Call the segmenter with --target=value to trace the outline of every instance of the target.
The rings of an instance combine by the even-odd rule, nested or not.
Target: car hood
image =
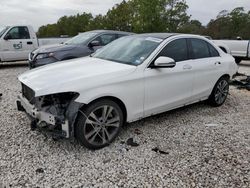
[[[21,82],[35,91],[35,96],[40,96],[58,93],[69,92],[81,92],[90,88],[93,88],[113,82],[119,78],[132,72],[136,70],[136,66],[133,66],[114,62],[95,58],[89,57],[85,57],[72,60],[59,62],[54,64],[49,65],[39,68],[28,71],[18,77]]]
[[[77,47],[77,45],[61,44],[54,44],[52,45],[46,45],[41,47],[34,51],[35,54],[42,53],[48,53],[62,51],[68,51],[73,49]]]

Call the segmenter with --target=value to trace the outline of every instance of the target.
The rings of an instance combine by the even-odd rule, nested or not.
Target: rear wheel
[[[229,91],[229,79],[227,77],[224,77],[220,78],[218,82],[216,84],[209,98],[209,103],[213,106],[218,107],[224,104],[224,103],[227,98]]]
[[[241,58],[237,58],[236,56],[235,60],[236,64],[241,64],[239,63],[243,60]]]
[[[79,111],[79,114],[76,122],[75,133],[77,139],[81,144],[90,149],[99,149],[104,147],[110,144],[117,136],[123,124],[123,119],[124,117],[121,108],[116,103],[111,100],[105,100],[101,100],[93,103],[86,107],[86,108]]]
[[[228,53],[226,49],[222,47],[220,47],[223,52]]]

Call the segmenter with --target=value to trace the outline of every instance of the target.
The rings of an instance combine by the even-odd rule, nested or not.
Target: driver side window
[[[96,38],[95,41],[99,41],[100,45],[103,46],[107,45],[108,44],[116,39],[116,35],[114,34],[106,34],[102,35]]]
[[[14,27],[8,32],[7,36],[8,35],[10,40],[13,39],[30,39],[30,37],[29,32],[27,27]]]
[[[163,56],[171,58],[175,60],[175,62],[178,62],[188,60],[188,55],[187,40],[185,39],[177,39],[167,44],[167,45],[160,53],[158,56],[158,57]]]

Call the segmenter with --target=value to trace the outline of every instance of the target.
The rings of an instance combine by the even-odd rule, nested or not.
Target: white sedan
[[[127,122],[133,122],[140,119],[207,99],[212,106],[221,106],[226,100],[229,90],[229,81],[236,72],[238,68],[232,56],[225,53],[207,39],[200,36],[180,34],[156,33],[135,35],[122,38],[115,41],[98,51],[90,57],[82,58],[58,63],[24,73],[18,78],[22,84],[22,93],[19,97],[17,103],[18,109],[27,113],[32,120],[32,128],[51,132],[55,135],[67,138],[75,137],[82,144],[91,149],[97,149],[107,146],[115,139],[123,125]]]

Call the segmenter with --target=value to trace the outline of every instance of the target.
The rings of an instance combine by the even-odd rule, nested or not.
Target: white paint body
[[[33,26],[25,25],[15,25],[17,26],[12,26],[7,30],[5,32],[0,38],[0,62],[3,61],[16,61],[27,60],[28,58],[29,53],[33,51],[39,47],[40,46],[52,44],[58,44],[62,42],[64,42],[70,38],[57,38],[37,39],[36,33],[34,31],[32,27]],[[31,39],[13,39],[5,40],[4,38],[13,27],[27,27],[29,32],[30,38]],[[14,47],[18,45],[21,48],[16,48]]]
[[[50,65],[27,72],[18,77],[20,81],[35,91],[36,97],[58,93],[69,92],[76,92],[80,94],[76,101],[84,104],[88,104],[94,100],[103,97],[114,97],[120,99],[126,107],[127,113],[127,122],[135,121],[139,119],[166,111],[203,100],[207,99],[210,95],[216,83],[222,75],[228,75],[231,77],[237,72],[238,68],[234,61],[234,58],[230,55],[225,53],[208,40],[202,37],[190,35],[177,35],[164,40],[142,64],[138,66],[134,66],[88,57],[71,60]],[[204,39],[215,47],[220,54],[220,57],[197,59],[178,62],[174,68],[149,68],[148,66],[161,50],[170,42],[176,39],[183,38],[193,38],[191,37]]]
[[[248,40],[213,40],[214,43],[220,47],[224,48],[229,52],[227,53],[231,53],[232,56],[236,57],[240,57],[245,59],[250,59],[250,41]]]

